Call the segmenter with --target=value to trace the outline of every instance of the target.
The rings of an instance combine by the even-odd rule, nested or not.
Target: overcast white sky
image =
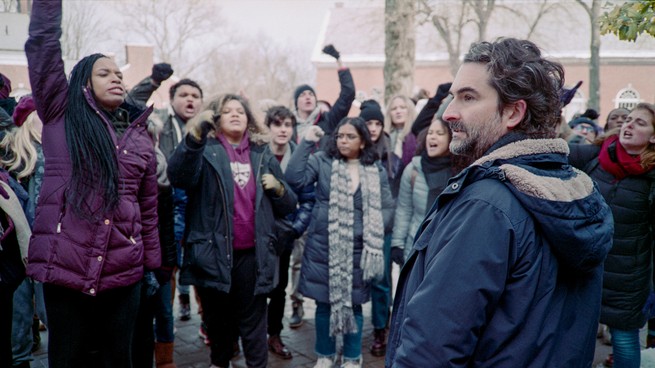
[[[222,15],[229,19],[230,24],[244,31],[255,35],[261,31],[288,45],[299,46],[308,53],[307,58],[311,54],[328,11],[339,1],[347,6],[366,6],[377,3],[382,4],[382,0],[244,0],[221,0]]]

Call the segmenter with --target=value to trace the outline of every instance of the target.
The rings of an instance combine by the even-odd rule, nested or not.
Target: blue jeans
[[[333,357],[336,353],[336,343],[335,338],[330,336],[330,317],[331,311],[330,304],[326,303],[316,302],[315,322],[316,328],[316,342],[315,346],[316,354],[320,357]],[[363,319],[362,309],[361,305],[354,305],[353,310],[356,322],[359,332],[343,335],[343,357],[347,360],[359,360],[361,357]]]
[[[155,341],[164,343],[174,342],[174,327],[173,306],[171,302],[172,295],[172,287],[171,282],[166,282],[165,284],[161,285],[157,292],[153,297],[154,299],[155,335]]]
[[[623,330],[612,328],[610,328],[613,355],[614,359],[614,368],[640,368],[640,350],[639,331],[638,329],[630,330]]]
[[[183,251],[181,241],[183,238],[185,226],[185,215],[188,198],[184,190],[179,188],[174,188],[173,196],[174,206],[174,232],[177,245],[177,264],[179,269],[181,269],[183,264]],[[179,282],[179,276],[180,272],[178,272],[177,287],[179,294],[184,294],[188,295],[190,291],[189,285],[184,285]]]
[[[383,276],[380,280],[376,280],[371,283],[371,298],[372,324],[375,329],[382,329],[386,328],[389,317],[391,302],[391,262],[390,258],[391,238],[391,234],[389,234],[384,237],[383,249],[384,261],[384,272]]]
[[[32,281],[30,278],[25,278],[14,293],[13,302],[12,333],[12,356],[14,366],[24,362],[28,362],[32,360],[32,352],[33,338],[32,327],[34,320],[35,306],[36,304],[36,312],[42,322],[47,326],[47,321],[43,296],[43,287],[41,283]]]

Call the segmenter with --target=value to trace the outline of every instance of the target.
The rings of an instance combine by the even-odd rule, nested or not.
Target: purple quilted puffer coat
[[[101,291],[134,284],[143,277],[144,268],[153,269],[160,267],[161,258],[157,227],[157,196],[156,161],[152,140],[146,130],[146,120],[151,108],[130,117],[131,124],[119,140],[116,136],[110,122],[100,112],[89,90],[85,90],[87,101],[107,125],[115,145],[119,171],[119,202],[115,209],[96,221],[82,219],[66,206],[65,193],[73,170],[66,143],[64,116],[66,112],[68,83],[64,71],[59,40],[61,33],[61,1],[34,1],[28,39],[25,48],[28,61],[30,79],[38,114],[44,123],[42,143],[45,160],[45,171],[30,244],[27,270],[28,275],[41,282],[59,285],[94,295]]]

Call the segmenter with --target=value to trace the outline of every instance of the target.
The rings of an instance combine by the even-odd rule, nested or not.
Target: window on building
[[[571,121],[575,116],[580,114],[584,112],[586,108],[587,104],[587,99],[582,92],[578,89],[570,102],[563,110],[563,114],[566,122]]]
[[[626,88],[620,90],[617,94],[615,100],[615,108],[625,108],[631,111],[638,103],[642,102],[639,92],[635,88],[634,89],[630,83]]]

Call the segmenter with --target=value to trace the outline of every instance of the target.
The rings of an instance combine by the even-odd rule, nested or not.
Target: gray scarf
[[[295,125],[298,141],[303,137],[306,131],[309,127],[314,125],[318,116],[320,112],[320,108],[317,106],[312,112],[306,119],[302,119],[297,112],[295,113],[296,119],[296,127]]]
[[[334,336],[357,332],[357,327],[354,317],[352,301],[354,233],[354,211],[353,194],[348,192],[350,185],[351,179],[347,172],[346,162],[334,159],[332,163],[328,220],[329,244],[329,301],[331,306],[330,327],[330,336]],[[363,277],[366,282],[380,278],[384,272],[383,249],[384,225],[382,216],[381,203],[380,177],[376,165],[363,166],[359,163],[360,186],[363,206],[363,251],[361,259],[361,267],[363,271]]]

